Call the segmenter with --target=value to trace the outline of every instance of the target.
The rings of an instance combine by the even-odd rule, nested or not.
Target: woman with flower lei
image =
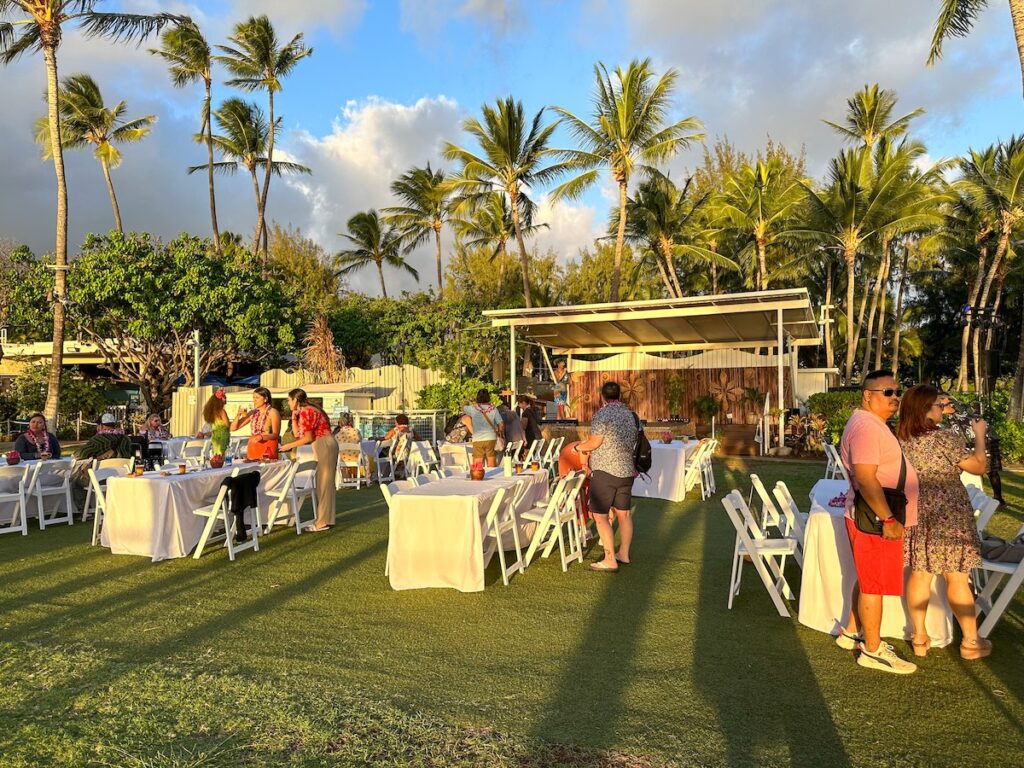
[[[240,410],[231,424],[232,430],[237,430],[249,425],[251,432],[247,448],[247,457],[250,461],[265,460],[275,460],[279,458],[279,443],[281,435],[281,417],[279,411],[273,407],[271,393],[266,387],[258,387],[253,392],[254,409],[247,411]]]
[[[14,449],[24,460],[39,459],[43,460],[61,458],[61,450],[57,437],[48,431],[45,417],[40,413],[35,413],[30,418],[27,431],[18,437],[15,442]]]

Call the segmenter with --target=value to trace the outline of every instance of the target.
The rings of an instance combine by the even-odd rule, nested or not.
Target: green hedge
[[[445,381],[440,383],[428,385],[417,394],[417,408],[443,410],[450,414],[460,413],[463,405],[469,402],[474,402],[478,389],[485,388],[491,391],[491,402],[495,405],[500,404],[500,399],[494,392],[494,386],[478,379],[473,378],[460,381]]]
[[[847,421],[855,409],[861,404],[862,392],[858,391],[847,391],[820,393],[809,396],[807,403],[809,412],[813,414],[820,414],[825,420],[825,436],[832,444],[837,444]]]

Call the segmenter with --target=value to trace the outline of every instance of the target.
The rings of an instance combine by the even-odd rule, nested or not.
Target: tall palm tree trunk
[[[1008,223],[1004,221],[994,257],[986,276],[982,291],[978,301],[978,306],[983,307],[987,306],[993,282],[1002,265],[1004,259],[1007,252],[1010,235],[1012,228]],[[981,385],[980,370],[980,353],[979,346],[981,335],[979,329],[974,329],[972,336],[972,354],[974,366],[976,392]]]
[[[656,249],[652,249],[652,254],[665,288],[669,297],[676,297],[675,290],[670,279],[664,263],[661,258],[660,258]]]
[[[718,272],[716,263],[712,262],[711,267],[712,292],[713,296],[718,294]],[[717,243],[713,242],[709,244],[709,248],[713,253],[717,253]]]
[[[208,158],[207,171],[212,234],[216,251],[221,252],[221,243],[216,208],[214,169],[214,153],[212,135],[212,121],[211,117],[212,101],[212,84],[208,77],[205,84],[206,92],[204,105],[205,119],[205,128],[204,132]]]
[[[619,215],[613,271],[610,290],[610,302],[618,302],[619,298],[624,240],[627,217],[626,207],[627,203],[627,181],[624,179],[619,181]]]
[[[376,263],[383,298],[387,298],[386,284],[385,283],[381,260],[377,260]]]
[[[1009,415],[1011,419],[1018,422],[1024,419],[1024,396],[1022,396],[1022,387],[1024,387],[1024,333],[1022,333],[1018,354],[1017,367],[1011,398],[1010,411]],[[1022,315],[1022,328],[1024,328],[1024,315]],[[1021,302],[1022,309],[1024,309],[1024,302]]]
[[[884,277],[883,288],[880,294],[878,314],[878,325],[876,335],[877,341],[875,345],[875,359],[873,368],[876,370],[881,369],[884,350],[884,344],[886,328],[887,314],[887,306],[889,298],[889,289],[891,277],[891,256],[887,262],[886,272]]]
[[[110,174],[109,163],[104,160],[101,164],[109,195],[112,206],[117,231],[123,233],[123,227],[116,195]]]
[[[766,244],[764,238],[757,236],[756,241],[758,257],[758,290],[767,290],[768,286],[766,251]]]
[[[825,324],[824,333],[824,338],[826,362],[826,367],[830,369],[834,367],[834,348],[833,325],[832,321]],[[833,266],[831,260],[827,263],[826,272],[826,280],[825,307],[831,307],[833,303]],[[832,310],[827,310],[830,321],[832,316]]]
[[[667,269],[667,273],[671,281],[672,287],[672,295],[677,298],[681,298],[683,293],[674,264],[671,251],[671,244],[667,237],[662,237],[659,244],[661,248],[665,261]]]
[[[852,378],[853,365],[856,352],[856,342],[853,312],[854,302],[856,248],[845,248],[843,255],[845,263],[847,276],[846,295],[846,326],[847,332],[846,344],[845,381],[848,385]]]
[[[854,342],[855,355],[860,340],[865,318],[868,298],[871,288],[871,276],[866,269],[866,264],[862,264],[862,270],[866,273],[864,276],[864,282],[857,320],[855,325]]]
[[[532,299],[529,275],[529,262],[521,227],[518,202],[519,194],[518,187],[512,187],[508,191],[515,234],[520,253],[520,258],[523,283],[525,308],[532,308]]]
[[[875,329],[875,317],[878,309],[882,287],[884,283],[883,279],[888,268],[890,242],[889,238],[883,238],[882,247],[882,252],[872,291],[870,306],[867,317],[867,321],[864,354],[862,360],[862,371],[866,372],[872,356],[873,346],[873,336]]]
[[[444,294],[442,270],[442,256],[441,233],[441,227],[440,223],[435,223],[434,227],[436,252],[436,262],[439,298],[443,299]]]
[[[972,324],[969,314],[962,331],[961,344],[961,353],[957,380],[955,388],[957,392],[966,390],[968,382],[968,354],[972,332]],[[969,304],[973,307],[977,305],[985,275],[985,264],[987,257],[987,248],[983,244],[979,249],[978,266],[969,297]]]
[[[276,129],[274,107],[274,93],[272,88],[268,88],[268,101],[269,123],[267,154],[263,186],[258,205],[258,218],[256,234],[254,242],[254,253],[258,253],[262,240],[265,256],[266,254],[266,242],[264,235],[266,226],[265,219],[265,214],[273,165],[273,153],[275,142]]]
[[[1010,12],[1013,24],[1015,37],[1022,74],[1022,78],[1024,78],[1024,0],[1009,0]]]
[[[57,184],[54,296],[51,361],[44,414],[53,429],[57,429],[57,416],[59,409],[65,326],[65,306],[63,302],[66,292],[67,246],[68,213],[67,204],[67,191],[61,137],[58,96],[58,80],[56,48],[59,38],[53,37],[60,32],[42,28],[41,33],[43,54],[47,72],[47,103],[52,155]]]
[[[910,245],[908,244],[904,251],[900,272],[895,309],[894,331],[892,344],[891,369],[898,378],[899,365],[904,293],[907,280],[907,273],[909,262]]]

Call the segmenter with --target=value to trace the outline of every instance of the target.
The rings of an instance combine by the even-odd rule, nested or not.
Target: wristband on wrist
[[[892,523],[897,522],[896,518],[894,516],[890,516],[890,517],[883,520],[882,521],[883,525]]]

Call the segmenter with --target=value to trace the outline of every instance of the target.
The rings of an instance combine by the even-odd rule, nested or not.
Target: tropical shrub
[[[820,415],[824,420],[823,435],[834,444],[838,443],[846,423],[853,412],[860,405],[862,396],[860,390],[850,390],[812,394],[806,403],[810,414]]]
[[[458,413],[466,402],[474,402],[478,390],[482,388],[490,389],[492,385],[478,379],[473,378],[460,381],[447,381],[428,385],[417,394],[417,409],[442,410],[450,414]],[[492,404],[496,405],[500,402],[500,398],[492,392],[491,399]]]
[[[62,394],[60,403],[59,422],[61,426],[59,436],[74,435],[74,424],[80,412],[87,421],[95,422],[109,404],[106,394],[107,382],[85,379],[77,368],[68,368],[63,371],[61,379]],[[5,398],[10,404],[3,407],[8,414],[6,418],[26,420],[32,413],[44,411],[49,368],[49,364],[32,364],[14,379]]]

